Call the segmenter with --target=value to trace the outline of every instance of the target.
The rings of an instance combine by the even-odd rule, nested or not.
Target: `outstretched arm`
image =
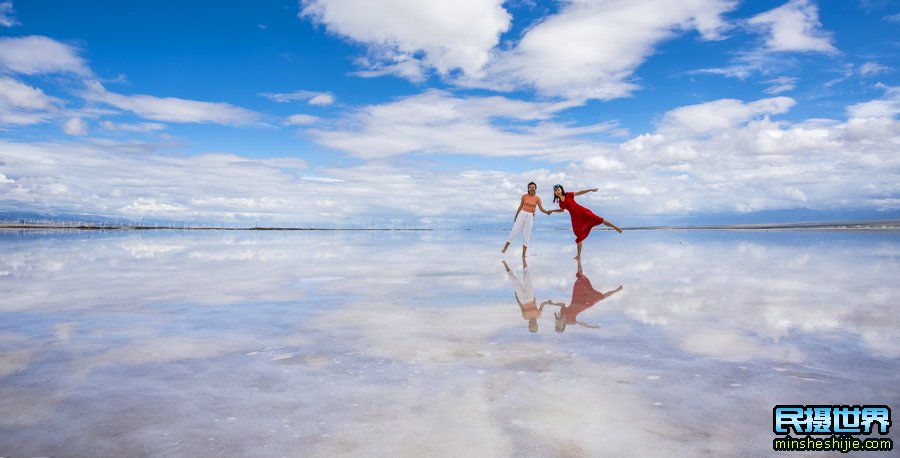
[[[593,188],[589,189],[580,191],[574,193],[574,195],[578,196],[581,195],[591,192],[597,192],[598,190],[598,188]]]
[[[606,297],[610,296],[622,290],[623,288],[623,286],[621,284],[620,286],[613,290],[603,293]]]
[[[586,327],[596,329],[601,327],[598,325],[593,325],[577,321],[576,320],[576,324]]]
[[[538,202],[538,206],[541,212],[546,214],[549,215],[553,213],[553,211],[549,211],[545,210],[543,206],[542,207],[542,202],[539,198]]]
[[[565,306],[565,303],[555,303],[550,300],[546,300],[548,301],[544,301],[541,305],[541,309],[542,308],[547,304],[563,307]]]

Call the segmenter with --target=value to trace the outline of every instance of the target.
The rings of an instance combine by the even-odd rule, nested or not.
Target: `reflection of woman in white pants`
[[[538,309],[527,265],[525,258],[522,258],[523,266],[522,273],[524,284],[518,280],[504,260],[502,263],[507,273],[515,288],[515,297],[520,307],[523,319],[529,320],[529,330],[536,333],[538,329],[538,321],[545,305],[543,303]]]
[[[519,232],[523,232],[523,246],[522,257],[526,256],[527,247],[529,243],[533,226],[536,208],[540,208],[543,213],[548,214],[550,213],[543,208],[541,200],[536,194],[536,184],[532,182],[527,185],[528,193],[523,195],[516,213],[513,227],[501,252],[505,253],[511,242],[514,238],[518,236]]]

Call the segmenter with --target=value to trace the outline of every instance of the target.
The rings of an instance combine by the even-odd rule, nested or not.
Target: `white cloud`
[[[82,118],[74,117],[67,120],[63,125],[63,130],[66,134],[76,136],[84,136],[88,134],[88,129],[87,124]]]
[[[149,147],[134,149],[134,144],[107,141],[95,143],[53,143],[29,144],[0,141],[0,173],[16,177],[15,183],[6,184],[0,196],[0,208],[82,211],[90,213],[131,217],[144,215],[179,219],[218,218],[227,214],[230,220],[277,214],[291,220],[304,213],[304,204],[319,183],[310,183],[298,177],[308,169],[304,161],[292,158],[257,159],[228,154],[214,153],[192,156],[159,154]],[[235,205],[241,199],[248,199],[258,204]]]
[[[766,46],[770,51],[808,52],[836,53],[837,49],[833,46],[831,34],[821,29],[822,24],[819,19],[817,6],[809,0],[791,0],[783,5],[753,17],[746,22],[752,27],[767,31]]]
[[[143,123],[116,123],[109,121],[102,121],[101,126],[103,129],[114,132],[146,133],[159,131],[165,129],[165,125],[158,123],[151,123],[147,122]]]
[[[434,68],[441,74],[447,74],[456,68],[468,74],[474,74],[488,62],[491,49],[497,45],[500,34],[509,29],[511,17],[502,6],[502,0],[383,0],[375,7],[365,0],[303,0],[299,16],[324,25],[329,31],[368,45],[370,49],[372,69],[401,74],[408,77],[422,72],[421,67]],[[398,63],[418,68],[412,71],[408,68],[396,67]]]
[[[334,95],[329,92],[317,92],[304,90],[300,90],[289,93],[263,93],[259,95],[279,103],[284,103],[292,101],[308,100],[309,105],[326,106],[333,104],[335,100]]]
[[[124,214],[133,217],[138,216],[138,217],[146,215],[151,216],[163,215],[164,216],[184,213],[188,209],[180,205],[164,202],[160,202],[155,199],[142,197],[133,201],[119,210]]]
[[[0,26],[7,27],[12,27],[20,24],[13,16],[13,3],[10,1],[4,1],[0,3]]]
[[[764,92],[771,95],[775,95],[793,90],[796,88],[797,78],[782,76],[764,82],[771,85],[770,87],[766,88]]]
[[[761,47],[740,52],[732,59],[731,64],[723,67],[707,68],[689,71],[688,74],[714,74],[744,80],[754,74],[770,75],[782,73],[787,69],[798,67],[800,63],[784,54],[788,52],[816,52],[828,54],[838,53],[832,42],[831,34],[821,29],[817,6],[808,0],[791,0],[786,4],[753,17],[743,22],[750,31],[765,34],[765,44]],[[782,76],[769,81],[774,84],[765,92],[774,95],[794,89],[796,78]]]
[[[884,98],[858,103],[848,107],[847,112],[851,118],[869,118],[886,117],[891,118],[900,114],[900,87],[889,87],[878,85],[887,91]]]
[[[306,132],[323,144],[359,157],[375,158],[412,153],[445,154],[467,154],[485,156],[541,156],[548,159],[560,161],[592,152],[591,137],[603,133],[607,133],[616,126],[611,122],[576,127],[549,122],[554,112],[573,106],[573,102],[555,103],[542,103],[526,102],[500,97],[457,97],[443,91],[431,90],[418,95],[403,98],[393,102],[365,107],[353,113],[348,121],[331,128],[310,129]]]
[[[654,52],[655,45],[678,34],[694,29],[706,40],[720,39],[728,26],[720,16],[735,7],[737,2],[729,0],[696,0],[677,2],[666,0],[641,1],[617,0],[602,2],[575,0],[564,3],[559,13],[543,20],[529,30],[513,49],[499,52],[495,60],[486,67],[483,73],[460,80],[459,84],[503,90],[519,88],[533,88],[545,95],[575,98],[612,99],[629,95],[638,86],[632,79],[633,72]]]
[[[602,192],[584,197],[586,205],[599,205],[611,215],[683,215],[695,212],[744,211],[805,207],[821,209],[842,208],[896,209],[900,166],[896,142],[900,135],[898,90],[879,85],[886,92],[881,98],[847,107],[848,120],[773,121],[770,117],[787,112],[796,102],[784,96],[751,101],[725,99],[676,108],[663,115],[656,129],[621,141],[608,135],[615,123],[575,126],[555,122],[558,112],[575,103],[535,103],[499,97],[462,97],[434,90],[351,112],[345,119],[327,120],[303,133],[320,143],[364,159],[355,165],[310,169],[305,162],[287,158],[257,159],[244,155],[219,153],[188,156],[156,153],[153,144],[90,139],[84,143],[27,144],[0,140],[0,171],[6,178],[0,198],[0,208],[53,209],[112,215],[154,215],[171,219],[306,222],[335,222],[345,226],[385,215],[416,221],[501,221],[528,181],[538,181],[547,196],[546,184],[561,182],[571,189],[599,187]],[[472,154],[478,157],[534,158],[545,161],[524,172],[505,172],[420,156],[427,155]],[[384,158],[404,154],[401,160]]]
[[[900,23],[900,13],[894,13],[896,14],[889,15],[882,18],[884,20],[890,22],[896,23]]]
[[[8,37],[0,38],[0,71],[11,73],[28,74],[71,73],[84,76],[91,73],[84,60],[78,55],[78,51],[73,47],[43,36],[29,36],[25,37]]]
[[[667,112],[662,119],[660,130],[686,129],[698,133],[705,133],[716,130],[728,129],[755,117],[766,115],[781,114],[786,112],[796,103],[793,99],[786,97],[776,97],[747,103],[734,99],[723,99],[700,104],[681,107]]]
[[[316,95],[309,100],[309,104],[312,105],[323,106],[327,106],[333,104],[334,100],[334,96],[325,92],[324,94],[320,94]]]
[[[625,169],[625,165],[618,160],[600,156],[596,156],[584,160],[582,163],[587,170],[603,172],[616,171],[620,171]]]
[[[25,125],[43,122],[48,120],[61,102],[57,99],[46,95],[41,89],[29,86],[12,78],[0,76],[0,126],[7,125]]]
[[[258,159],[232,154],[207,154],[196,156],[158,154],[148,145],[108,142],[92,144],[31,144],[0,141],[0,172],[16,181],[2,184],[1,208],[64,209],[109,215],[156,216],[179,220],[314,222],[336,223],[340,226],[370,224],[371,217],[397,217],[409,222],[505,221],[527,182],[536,181],[547,196],[549,183],[563,183],[570,189],[599,187],[601,192],[583,197],[587,206],[599,206],[617,222],[635,215],[683,215],[695,212],[744,211],[789,208],[897,208],[900,158],[895,154],[900,122],[888,117],[853,118],[846,121],[812,120],[800,123],[772,122],[765,115],[782,111],[792,103],[778,98],[753,102],[715,101],[669,112],[658,130],[639,135],[618,144],[572,140],[568,160],[552,167],[515,172],[453,167],[408,157],[402,161],[372,160],[351,166],[310,169],[304,162],[286,158]],[[420,116],[425,106],[436,110],[419,125],[403,125],[388,137],[396,141],[459,149],[476,144],[444,139],[441,132],[451,130],[450,139],[460,134],[455,119],[490,115],[487,106],[501,106],[505,99],[497,98],[490,103],[431,94],[432,98],[405,100],[381,108]],[[554,137],[542,138],[533,129],[507,132],[495,142],[500,155],[554,155]],[[721,111],[728,122],[720,124],[687,120],[680,116],[692,110],[699,113]],[[367,144],[377,146],[368,130],[361,130],[353,145],[365,153]],[[531,118],[547,116],[547,107],[531,104]]]
[[[180,123],[211,123],[227,125],[246,125],[257,121],[261,115],[252,111],[225,103],[196,101],[171,97],[158,97],[146,95],[123,95],[107,91],[101,84],[95,81],[87,82],[88,90],[81,94],[87,100],[104,103],[120,109],[132,112],[144,118],[158,121]]]
[[[875,62],[867,62],[860,66],[859,70],[859,74],[863,76],[877,75],[887,73],[893,70],[889,67],[884,66]]]
[[[285,122],[286,125],[307,125],[312,124],[320,120],[315,116],[304,114],[296,114],[288,117]]]
[[[726,77],[744,80],[748,78],[755,73],[760,73],[765,75],[781,73],[788,67],[794,64],[792,60],[776,54],[764,49],[756,49],[738,53],[736,57],[732,59],[731,64],[723,67],[705,68],[688,71],[686,74],[702,74],[721,75]]]

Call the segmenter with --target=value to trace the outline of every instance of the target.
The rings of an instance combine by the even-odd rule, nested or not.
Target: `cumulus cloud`
[[[306,132],[321,143],[359,157],[373,158],[412,153],[445,154],[468,154],[484,156],[542,156],[551,160],[561,160],[578,156],[591,150],[591,138],[615,129],[615,123],[608,122],[585,126],[562,125],[551,121],[553,114],[565,108],[571,107],[573,103],[526,102],[502,97],[458,97],[443,91],[430,90],[421,94],[404,98],[388,103],[364,107],[353,113],[348,121],[331,128],[310,129]]]
[[[329,92],[319,92],[302,90],[286,93],[263,93],[259,95],[279,103],[284,103],[292,101],[300,101],[307,100],[309,105],[324,106],[328,106],[334,103],[335,99],[335,96]]]
[[[625,167],[604,173],[604,184],[600,186],[604,206],[625,214],[640,206],[645,214],[674,215],[697,212],[745,212],[803,207],[823,209],[844,208],[897,209],[898,201],[893,197],[900,189],[895,171],[900,159],[894,153],[900,124],[895,118],[898,111],[895,94],[889,93],[884,98],[848,107],[848,120],[810,120],[799,122],[774,121],[769,118],[789,109],[795,102],[787,98],[775,98],[746,103],[729,99],[675,109],[664,115],[658,129],[632,138],[605,152],[602,160],[621,162]],[[589,170],[592,164],[586,159],[581,167],[569,170],[570,178],[590,186]],[[650,198],[632,198],[624,191],[638,183],[654,191]]]
[[[104,103],[117,108],[134,113],[144,118],[158,121],[180,123],[210,123],[228,125],[246,125],[257,121],[260,117],[259,113],[225,103],[197,101],[171,97],[158,97],[147,95],[123,95],[107,91],[99,82],[90,81],[86,83],[89,88],[81,94],[84,98],[91,101]]]
[[[0,3],[0,26],[7,27],[12,27],[21,24],[13,16],[13,3],[10,1],[4,1]]]
[[[834,47],[831,34],[823,29],[818,14],[818,9],[815,4],[808,0],[791,0],[780,7],[764,12],[742,22],[746,30],[764,35],[764,44],[756,49],[751,49],[738,53],[729,65],[722,67],[706,68],[689,71],[688,74],[714,74],[743,80],[757,73],[765,75],[778,74],[797,65],[795,61],[786,56],[786,53],[815,53],[834,54],[839,51]],[[782,76],[769,81],[774,84],[765,92],[773,95],[791,90],[795,87],[796,78]]]
[[[68,73],[84,76],[90,75],[91,73],[86,63],[79,55],[77,49],[73,47],[44,36],[28,36],[26,37],[8,37],[0,38],[0,71],[30,75],[37,74]]]
[[[883,86],[884,96],[847,107],[848,119],[778,120],[797,103],[787,96],[748,101],[724,99],[676,108],[661,116],[656,129],[622,140],[608,135],[615,123],[580,126],[559,124],[554,120],[569,103],[527,102],[500,97],[462,97],[438,90],[358,109],[343,120],[328,120],[303,132],[317,142],[364,159],[353,166],[309,168],[306,163],[286,158],[256,159],[237,154],[169,155],[156,152],[152,144],[91,140],[85,143],[26,144],[7,141],[0,143],[0,172],[4,177],[0,201],[2,208],[61,209],[136,217],[140,214],[174,219],[248,221],[319,222],[368,225],[371,217],[389,215],[425,223],[470,221],[499,222],[529,181],[566,184],[570,189],[599,187],[601,192],[584,196],[585,202],[626,218],[637,215],[682,215],[699,212],[742,212],[803,207],[818,209],[853,208],[898,209],[900,157],[895,154],[900,127],[897,89]],[[537,159],[531,170],[513,172],[431,163],[427,155],[470,154],[485,157]]]
[[[82,118],[78,117],[73,117],[64,122],[63,126],[63,130],[67,135],[78,136],[84,136],[88,134],[88,129],[87,124]]]
[[[414,0],[386,0],[379,3],[377,9],[364,0],[302,0],[299,16],[323,25],[331,32],[369,46],[370,54],[367,62],[370,69],[387,73],[396,73],[413,79],[420,78],[425,68],[432,68],[444,75],[457,68],[468,74],[475,73],[488,62],[491,49],[497,45],[500,34],[509,29],[511,17],[502,6],[502,0],[434,0],[425,2]]]
[[[514,194],[520,189],[505,190],[503,182],[514,175],[499,172],[430,170],[419,166],[397,166],[380,163],[366,163],[356,166],[310,170],[305,162],[290,158],[256,159],[223,153],[186,156],[163,155],[153,151],[135,151],[110,142],[94,145],[83,143],[26,144],[0,141],[1,173],[12,178],[9,183],[0,183],[0,208],[43,211],[74,210],[87,213],[136,218],[143,216],[182,220],[273,221],[298,223],[332,223],[351,224],[362,216],[367,227],[371,217],[394,217],[413,222],[428,218],[453,220],[504,208],[503,202],[489,202],[474,208],[471,200],[486,188]],[[524,184],[535,176],[530,174],[514,180]]]
[[[878,118],[882,117],[891,118],[896,117],[900,112],[900,87],[894,87],[878,86],[886,89],[885,97],[879,99],[858,103],[848,107],[847,112],[851,118]]]
[[[3,164],[0,169],[5,175],[15,177],[15,183],[4,184],[0,205],[5,208],[29,208],[37,210],[76,210],[99,214],[125,216],[145,215],[173,218],[217,218],[227,214],[236,219],[241,215],[292,212],[300,213],[304,195],[311,195],[311,189],[295,185],[302,182],[298,177],[307,167],[305,161],[289,158],[255,159],[229,154],[213,153],[195,156],[171,156],[159,154],[151,148],[126,143],[105,141],[93,145],[89,143],[63,143],[31,144],[3,142],[0,148]],[[239,207],[223,198],[248,199],[259,204]],[[287,195],[294,201],[280,200],[274,205],[272,198],[285,199]]]
[[[833,46],[831,34],[821,29],[822,24],[819,19],[817,6],[809,0],[791,0],[786,4],[753,17],[746,22],[750,26],[765,31],[768,35],[766,39],[766,45],[769,50],[776,51],[803,52],[837,53],[837,49]]]
[[[171,203],[158,201],[157,199],[140,197],[129,203],[119,210],[124,214],[133,217],[138,216],[138,217],[146,215],[150,216],[165,215],[172,215],[183,214],[187,208],[183,206]]]
[[[696,133],[706,133],[711,131],[727,129],[761,115],[781,114],[786,112],[796,103],[793,99],[786,97],[776,97],[747,103],[734,99],[723,99],[705,103],[681,107],[667,112],[662,119],[660,130],[686,129]]]
[[[48,120],[61,103],[59,99],[48,96],[40,89],[27,85],[9,77],[0,76],[0,127],[7,125],[24,125],[40,123]]]
[[[638,85],[631,79],[634,72],[653,52],[658,43],[690,30],[697,30],[705,40],[719,40],[728,26],[721,16],[735,7],[737,2],[728,0],[695,0],[683,2],[660,0],[637,2],[622,0],[601,2],[577,0],[565,3],[559,13],[545,19],[530,29],[512,49],[500,52],[479,77],[462,80],[460,84],[498,89],[532,88],[545,95],[575,98],[611,99],[629,95]]]
[[[189,157],[163,155],[128,144],[61,144],[29,145],[11,142],[0,143],[0,172],[14,182],[2,184],[0,206],[7,208],[63,208],[110,215],[152,215],[174,219],[200,220],[315,222],[368,225],[370,217],[391,215],[411,221],[434,223],[472,221],[496,222],[513,207],[526,182],[564,183],[571,188],[599,187],[602,192],[585,196],[584,201],[627,220],[636,215],[681,215],[697,212],[726,212],[792,208],[897,208],[898,176],[890,171],[900,169],[894,139],[900,135],[900,124],[893,118],[877,117],[793,123],[769,120],[764,113],[783,109],[778,101],[736,103],[730,99],[724,104],[733,111],[727,126],[683,125],[667,130],[668,122],[682,122],[677,113],[665,116],[659,130],[639,135],[618,144],[602,144],[553,167],[514,172],[433,167],[425,161],[405,160],[395,164],[374,159],[355,166],[309,169],[305,163],[284,159],[254,159],[231,154],[211,154]],[[435,124],[434,131],[446,130],[446,126]],[[719,106],[712,101],[706,108]]]

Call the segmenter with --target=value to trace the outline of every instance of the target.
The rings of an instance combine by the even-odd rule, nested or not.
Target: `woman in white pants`
[[[541,200],[536,194],[536,183],[530,182],[527,186],[528,193],[521,196],[521,200],[514,219],[514,225],[501,252],[505,253],[511,242],[521,232],[523,232],[523,245],[522,256],[525,257],[533,226],[536,208],[540,208],[543,213],[548,214],[550,213],[543,208]]]

